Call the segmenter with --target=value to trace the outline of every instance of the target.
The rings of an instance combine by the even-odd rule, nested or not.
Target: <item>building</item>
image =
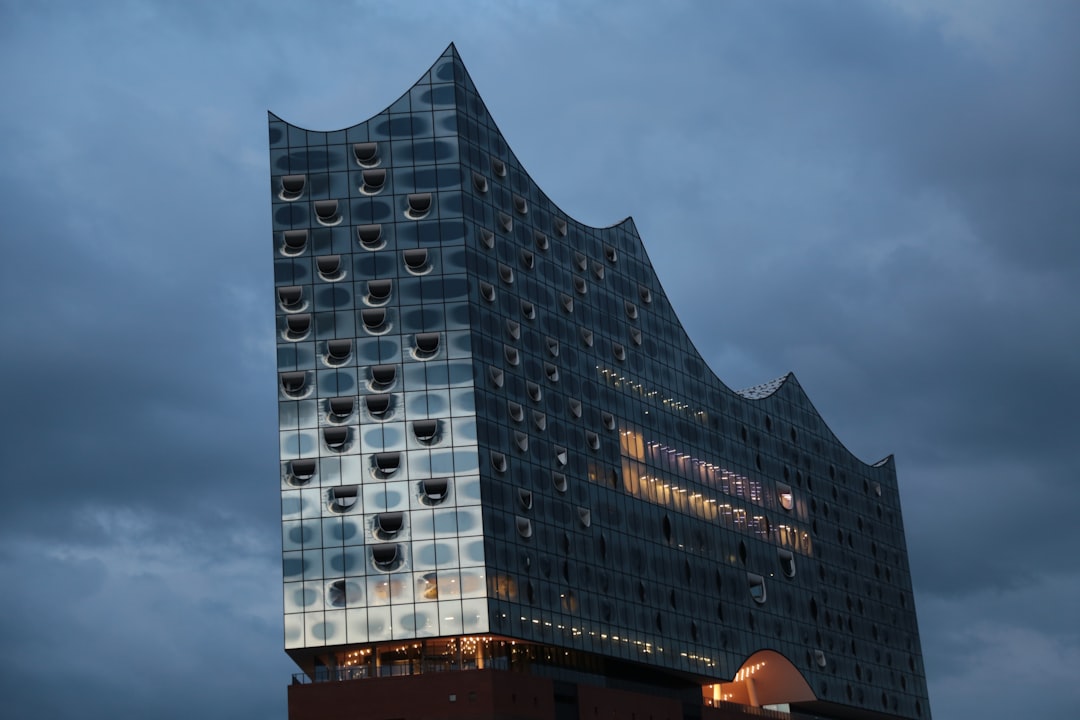
[[[739,716],[746,705],[839,718],[930,717],[893,460],[867,465],[854,458],[828,429],[792,375],[736,393],[713,375],[681,328],[631,220],[603,229],[583,225],[559,210],[528,176],[503,139],[452,45],[402,98],[368,121],[336,132],[307,131],[270,115],[271,179],[277,314],[286,650],[302,670],[290,688],[290,717],[621,717],[662,718]]]

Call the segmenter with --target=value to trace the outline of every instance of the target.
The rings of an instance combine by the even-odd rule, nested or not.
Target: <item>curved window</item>
[[[558,357],[560,350],[560,344],[558,340],[551,337],[546,337],[546,344],[549,354],[553,357]]]
[[[593,347],[594,343],[594,336],[592,331],[585,328],[580,328],[580,336],[584,345],[587,347]]]
[[[317,221],[321,224],[330,226],[339,224],[342,219],[339,213],[339,200],[320,200],[314,202],[314,208]]]
[[[382,327],[386,319],[386,310],[382,308],[368,308],[361,311],[362,322],[366,329],[370,331],[377,331]]]
[[[306,176],[302,174],[295,174],[293,175],[286,175],[281,177],[281,190],[279,196],[282,200],[293,201],[301,197],[306,183]]]
[[[411,219],[421,219],[429,214],[432,206],[432,193],[414,193],[407,196],[407,202],[408,208],[405,215]]]
[[[756,603],[761,604],[765,603],[767,597],[766,592],[765,579],[760,575],[752,573],[747,573],[747,579],[749,591],[752,598]]]
[[[600,440],[598,434],[592,431],[586,431],[585,433],[586,443],[590,449],[595,451],[600,449]]]
[[[538,383],[527,381],[526,384],[527,393],[534,402],[540,402],[542,398],[542,391]]]
[[[550,246],[549,241],[546,235],[539,231],[534,231],[534,241],[538,249],[542,251],[547,251]]]
[[[283,239],[282,252],[283,254],[292,256],[301,254],[306,248],[309,234],[307,230],[288,230],[283,232],[282,239]]]
[[[588,264],[587,257],[583,254],[579,252],[574,252],[573,256],[576,267],[581,271],[586,271]]]
[[[566,448],[561,446],[554,446],[554,454],[556,462],[561,466],[566,466],[568,463],[568,452]]]
[[[346,339],[336,339],[327,342],[327,347],[326,364],[334,366],[341,365],[349,361],[352,351],[352,340]]]
[[[324,427],[323,432],[324,440],[327,446],[331,451],[338,452],[342,452],[346,449],[349,438],[349,429],[346,427]]]
[[[521,301],[521,312],[524,317],[529,320],[534,320],[536,317],[536,312],[534,304],[528,301]]]
[[[440,343],[440,337],[439,333],[420,333],[415,336],[415,354],[418,359],[428,359],[434,356],[438,352]]]
[[[489,188],[487,178],[481,174],[474,171],[472,175],[473,185],[477,192],[483,193],[487,193]]]
[[[397,569],[401,563],[400,551],[398,544],[388,543],[378,544],[372,546],[372,556],[373,562],[376,568],[383,571],[391,571]]]
[[[553,219],[553,227],[556,233],[561,236],[565,237],[567,234],[567,224],[565,219],[557,217]]]
[[[328,255],[316,257],[316,263],[319,274],[324,280],[333,281],[341,279],[344,275],[340,255]]]
[[[365,396],[365,404],[369,414],[375,417],[381,417],[390,409],[391,401],[391,395],[383,393]]]
[[[513,339],[520,339],[520,323],[507,319],[505,325],[507,334]]]
[[[365,142],[363,143],[355,143],[353,146],[353,152],[356,162],[363,167],[374,167],[379,163],[378,148],[378,144],[374,142]]]
[[[296,371],[294,372],[286,372],[280,374],[280,381],[283,392],[288,396],[298,398],[304,395],[307,388],[307,373],[304,371]]]
[[[533,422],[538,430],[543,431],[546,429],[546,416],[544,413],[534,410],[532,413]]]
[[[515,443],[520,451],[527,452],[529,445],[529,439],[528,435],[519,431],[515,431],[514,435],[515,437]]]
[[[819,649],[815,649],[813,652],[814,661],[816,665],[822,668],[827,667],[827,660],[824,652]]]
[[[339,513],[347,512],[351,509],[355,508],[359,500],[358,489],[358,485],[349,485],[347,486],[340,486],[331,488],[329,494],[329,508],[333,511]]]
[[[396,365],[387,364],[373,366],[370,368],[371,382],[372,386],[381,389],[385,389],[391,386],[394,382],[396,378]]]
[[[479,286],[481,297],[488,302],[494,302],[496,296],[494,286],[488,282],[481,281]]]
[[[286,317],[286,339],[293,341],[298,341],[303,339],[309,334],[311,323],[311,315],[307,313],[290,315]]]
[[[591,512],[588,508],[578,507],[577,510],[579,522],[583,528],[589,528],[591,525]]]
[[[603,280],[605,276],[605,269],[603,265],[595,261],[592,265],[592,271],[595,277],[599,280]]]
[[[505,284],[512,284],[514,281],[514,276],[513,269],[504,264],[500,263],[498,266],[498,270],[500,277]]]
[[[527,539],[532,537],[533,531],[531,522],[528,518],[520,516],[516,516],[516,530],[521,537]]]
[[[417,249],[408,249],[403,252],[403,257],[407,270],[413,274],[422,274],[431,269],[429,262],[429,257],[427,249],[419,248]]]
[[[531,491],[519,488],[518,491],[518,500],[521,507],[525,510],[531,510],[533,506],[533,495]]]
[[[367,169],[362,172],[362,183],[361,192],[368,195],[373,195],[381,192],[385,184],[386,176],[386,171],[383,169]]]
[[[368,301],[372,304],[383,304],[389,300],[392,292],[392,280],[386,279],[380,280],[369,280],[367,283],[367,289]]]
[[[480,239],[483,245],[489,249],[493,249],[495,245],[495,237],[492,231],[485,229],[480,229],[479,232]]]
[[[613,414],[605,411],[601,413],[602,423],[606,429],[611,430],[615,430],[615,420]]]
[[[440,503],[447,498],[449,491],[449,480],[446,478],[432,478],[421,481],[422,498],[426,504],[433,505]]]
[[[640,346],[643,342],[642,338],[642,334],[640,329],[635,328],[631,328],[629,332],[631,340],[636,346]]]
[[[554,488],[560,493],[565,493],[568,488],[568,484],[566,474],[555,472],[552,475],[552,480]]]
[[[491,157],[490,160],[492,171],[497,177],[505,177],[507,173],[506,165],[503,161],[495,157]]]
[[[401,457],[399,452],[381,452],[374,455],[374,468],[378,475],[385,478],[395,473],[399,469]]]
[[[652,295],[651,291],[648,287],[641,285],[639,288],[639,296],[644,304],[649,304],[652,302]]]
[[[503,230],[504,232],[509,233],[513,231],[513,221],[512,217],[504,213],[500,212],[498,214],[498,221],[499,225]]]
[[[792,489],[789,485],[781,484],[777,484],[778,501],[782,508],[789,511],[793,509],[794,503]]]
[[[438,436],[439,424],[438,420],[430,419],[418,420],[413,422],[413,431],[414,435],[419,442],[426,444],[430,444],[436,441]]]
[[[522,215],[526,215],[528,212],[528,204],[525,198],[514,194],[513,199],[513,204],[516,212]]]
[[[505,455],[502,453],[492,451],[490,456],[491,464],[494,470],[500,473],[504,473],[507,468],[507,463]]]
[[[565,311],[569,313],[573,313],[574,309],[574,299],[568,295],[564,293],[559,293],[560,302]]]
[[[328,419],[333,422],[342,423],[346,422],[353,413],[355,405],[355,398],[351,396],[330,398],[328,402],[329,412]]]
[[[782,549],[778,549],[778,556],[782,572],[786,577],[793,578],[796,574],[795,562],[793,553],[790,551]]]
[[[382,248],[386,244],[382,234],[382,224],[369,224],[357,226],[357,237],[359,242],[365,249],[374,251]]]
[[[609,245],[604,245],[604,253],[606,258],[609,262],[613,263],[617,262],[617,252],[614,247]]]
[[[503,370],[495,367],[489,367],[489,378],[492,385],[497,388],[503,387],[505,380]]]
[[[376,515],[374,527],[374,534],[379,539],[391,539],[401,532],[404,526],[404,513],[400,512],[385,512]]]
[[[517,366],[521,360],[517,349],[508,345],[504,345],[504,356],[508,364],[512,366]]]
[[[578,294],[583,295],[587,294],[588,288],[587,283],[584,278],[576,276],[574,278],[574,284],[575,290]]]
[[[524,411],[522,406],[517,402],[507,400],[507,406],[508,414],[511,419],[516,422],[522,422],[524,418]]]
[[[582,418],[582,404],[580,400],[574,399],[567,399],[568,409],[571,415],[576,418]]]
[[[303,308],[303,290],[302,286],[285,286],[277,288],[277,293],[279,304],[284,311],[295,311]]]
[[[327,586],[327,602],[333,607],[342,608],[360,602],[362,597],[360,586],[356,583],[343,580],[335,580]]]
[[[626,355],[624,346],[618,343],[613,343],[612,348],[613,354],[616,359],[620,361],[624,361],[626,359]]]
[[[545,362],[544,365],[545,374],[549,381],[556,383],[560,380],[558,367],[551,363]]]
[[[313,478],[317,469],[317,463],[315,459],[295,459],[289,462],[289,470],[288,479],[291,485],[305,485],[310,482]]]
[[[629,319],[636,320],[639,316],[637,306],[632,303],[628,301],[624,301],[624,308],[627,315]]]
[[[527,269],[533,269],[535,265],[535,261],[534,254],[530,251],[523,248],[520,252],[520,260],[523,267]]]

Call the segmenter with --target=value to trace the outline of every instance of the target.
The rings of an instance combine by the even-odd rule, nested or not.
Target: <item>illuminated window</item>
[[[782,508],[786,510],[792,510],[794,505],[793,495],[791,487],[789,485],[781,484],[777,485],[778,500]]]

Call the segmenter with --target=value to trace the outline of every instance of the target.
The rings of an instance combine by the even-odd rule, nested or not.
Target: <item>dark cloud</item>
[[[583,221],[606,226],[632,212],[662,280],[698,348],[726,383],[742,388],[793,370],[837,435],[864,461],[896,453],[933,710],[937,718],[1064,715],[1079,699],[1067,673],[1080,659],[1080,577],[1071,553],[1080,535],[1070,517],[1080,498],[1072,442],[1080,398],[1078,206],[1080,171],[1077,8],[1073,3],[1008,4],[864,3],[601,3],[398,5],[394,4],[128,3],[98,4],[5,4],[0,59],[4,60],[0,218],[6,253],[0,268],[0,373],[5,379],[4,454],[9,490],[0,513],[0,570],[12,581],[0,600],[4,704],[17,714],[56,717],[156,716],[281,717],[290,665],[281,648],[276,452],[265,109],[319,130],[347,126],[392,103],[453,39],[520,160],[556,202]]]

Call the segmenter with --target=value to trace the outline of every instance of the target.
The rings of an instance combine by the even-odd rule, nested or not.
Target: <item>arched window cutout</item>
[[[296,371],[292,372],[285,372],[280,374],[280,381],[282,389],[285,395],[295,398],[300,398],[306,394],[307,386],[307,373],[304,371]]]
[[[580,328],[580,336],[584,345],[587,347],[593,347],[594,343],[594,336],[592,331],[585,328]]]
[[[330,226],[339,224],[342,220],[339,214],[339,200],[320,200],[314,202],[314,208],[317,220],[320,224]]]
[[[368,308],[361,311],[362,321],[366,329],[373,331],[379,330],[383,325],[386,319],[386,310],[383,308]]]
[[[529,439],[528,435],[519,431],[514,431],[515,443],[519,450],[527,453],[529,445]]]
[[[542,391],[538,383],[527,381],[526,384],[527,393],[534,402],[540,402],[542,398]]]
[[[520,488],[518,490],[518,500],[521,507],[525,510],[531,510],[533,506],[533,495],[531,491]]]
[[[521,307],[522,315],[529,320],[534,320],[536,317],[536,312],[534,304],[528,301],[521,301]]]
[[[506,165],[503,161],[492,156],[490,159],[492,171],[497,177],[505,177],[507,173]]]
[[[383,571],[391,571],[398,568],[401,563],[399,547],[397,544],[389,543],[377,544],[372,546],[372,556],[373,562],[376,568]]]
[[[492,385],[497,388],[502,388],[505,381],[504,373],[501,369],[494,367],[489,367],[489,378]]]
[[[554,472],[552,474],[553,487],[560,493],[565,493],[568,488],[568,484],[566,475],[562,473]]]
[[[765,604],[767,595],[766,592],[765,580],[763,576],[752,573],[747,573],[747,580],[750,594],[753,600],[759,604]]]
[[[789,485],[783,484],[778,484],[777,486],[778,500],[781,507],[786,510],[793,510],[794,504],[792,489]]]
[[[513,217],[502,212],[498,212],[498,223],[504,232],[509,233],[513,231]]]
[[[367,283],[367,289],[368,301],[372,304],[381,304],[387,302],[390,298],[392,290],[392,280],[386,279],[370,280]]]
[[[521,334],[520,329],[520,324],[519,322],[507,319],[505,323],[506,333],[513,339],[520,339]]]
[[[624,346],[618,343],[613,343],[612,348],[613,354],[616,359],[620,361],[624,361],[626,359],[626,355]]]
[[[293,485],[305,485],[313,479],[317,469],[317,461],[314,459],[295,459],[289,462],[289,482]]]
[[[343,580],[335,580],[327,586],[327,603],[333,607],[343,608],[352,603],[358,602],[361,594],[359,585]]]
[[[629,332],[631,340],[636,346],[640,346],[643,342],[641,330],[636,328],[630,328]]]
[[[544,367],[545,374],[550,382],[556,383],[560,380],[559,370],[557,366],[551,363],[545,362]]]
[[[521,537],[527,539],[532,537],[533,531],[531,521],[527,518],[520,516],[516,516],[516,530]]]
[[[359,498],[358,485],[348,485],[346,486],[339,486],[331,488],[329,492],[329,507],[333,512],[342,513],[347,512],[352,509],[357,505]]]
[[[362,185],[360,189],[362,193],[369,195],[377,194],[382,191],[385,184],[386,176],[386,169],[366,169],[362,171]]]
[[[386,414],[390,408],[391,402],[391,397],[389,394],[381,393],[380,394],[366,395],[365,402],[369,414],[375,417],[380,417]]]
[[[586,280],[582,277],[574,276],[574,284],[575,290],[578,294],[583,295],[587,294],[588,288]]]
[[[317,268],[320,275],[324,280],[331,281],[339,280],[344,275],[340,255],[317,256],[316,261]]]
[[[481,228],[479,231],[479,236],[483,245],[489,249],[493,249],[495,245],[495,237],[493,232],[489,230]]]
[[[585,435],[586,443],[590,449],[595,451],[600,449],[600,440],[598,434],[595,432],[586,430]]]
[[[577,507],[578,518],[580,523],[583,528],[587,528],[591,527],[591,512],[589,509],[582,507]]]
[[[592,271],[595,277],[599,280],[603,280],[605,276],[605,269],[603,265],[597,262],[592,262]]]
[[[328,419],[333,422],[342,423],[346,421],[353,413],[355,405],[355,397],[351,396],[329,398],[328,404],[329,410],[329,415]]]
[[[539,231],[534,231],[534,241],[537,248],[542,251],[547,251],[550,246],[548,238],[545,234]]]
[[[641,285],[643,286],[639,286],[639,295],[643,303],[648,304],[652,303],[652,295],[651,291],[648,287]]]
[[[602,423],[605,428],[609,430],[615,430],[615,420],[613,414],[605,411],[601,413]]]
[[[514,194],[513,199],[514,210],[519,214],[524,215],[528,214],[528,204],[525,198]]]
[[[507,466],[506,456],[503,453],[492,451],[490,457],[491,465],[496,472],[505,473]]]
[[[390,539],[400,533],[404,526],[404,512],[384,512],[376,515],[374,524],[375,536],[380,539]]]
[[[535,265],[535,258],[533,253],[525,248],[520,251],[520,259],[522,266],[526,269],[533,269]]]
[[[559,293],[560,302],[565,311],[569,313],[573,313],[574,307],[574,299],[568,295],[564,293]]]
[[[283,232],[282,254],[292,256],[302,254],[307,245],[309,234],[307,230],[288,230]]]
[[[566,448],[561,446],[554,446],[554,457],[559,466],[566,466],[568,463],[568,452]]]
[[[614,247],[609,245],[604,245],[604,253],[607,260],[611,263],[617,263],[617,252]]]
[[[381,477],[386,477],[391,475],[397,471],[400,465],[401,456],[399,452],[381,452],[374,455],[374,468]]]
[[[512,268],[504,264],[500,263],[498,266],[498,270],[500,277],[505,284],[512,284],[514,281],[514,274]]]
[[[346,339],[335,339],[327,342],[327,347],[326,364],[333,366],[341,365],[347,362],[350,358],[352,351],[352,340]]]
[[[587,269],[588,263],[587,257],[583,254],[579,252],[574,252],[573,256],[575,264],[579,271],[584,271]]]
[[[395,381],[397,372],[396,365],[390,364],[383,364],[370,367],[370,373],[373,387],[385,389],[391,386]]]
[[[428,250],[423,248],[406,249],[403,253],[403,258],[407,269],[410,273],[420,275],[430,270]]]
[[[567,224],[565,219],[557,217],[553,219],[553,227],[556,233],[561,236],[565,237],[567,234]]]
[[[479,285],[481,297],[486,301],[490,303],[495,301],[496,294],[495,293],[495,289],[493,285],[482,280]]]
[[[418,333],[415,337],[415,356],[419,359],[428,359],[434,356],[438,352],[440,344],[440,335],[436,332],[431,333]]]
[[[421,480],[422,499],[428,504],[433,505],[440,503],[448,497],[449,481],[446,477]]]
[[[295,174],[291,175],[286,175],[281,177],[281,190],[279,196],[282,200],[289,201],[293,201],[301,197],[306,183],[306,175],[300,174]]]
[[[349,429],[346,427],[327,427],[323,428],[323,434],[325,443],[330,450],[336,452],[341,452],[345,450],[348,443],[349,435]]]
[[[546,344],[549,354],[553,357],[558,357],[560,350],[560,344],[558,340],[551,337],[546,337]]]
[[[438,420],[432,419],[414,421],[412,425],[414,435],[419,442],[426,444],[434,443],[437,439],[439,431],[439,424]]]
[[[782,549],[778,549],[778,555],[781,568],[782,571],[785,576],[791,578],[795,577],[796,573],[794,554],[790,551]]]
[[[524,418],[524,411],[522,406],[516,402],[507,400],[507,406],[508,414],[511,419],[516,422],[522,422]]]
[[[582,418],[582,404],[580,400],[571,398],[567,400],[568,405],[568,409],[571,415],[576,418]]]
[[[542,431],[546,430],[546,416],[544,413],[533,410],[532,415],[533,423],[538,430]]]
[[[825,653],[819,649],[815,649],[813,652],[814,661],[817,666],[823,668],[827,667],[827,659]]]
[[[283,310],[290,311],[295,311],[303,308],[303,286],[284,286],[277,288],[277,294],[279,303]]]
[[[407,202],[408,208],[405,214],[409,219],[421,219],[429,214],[432,207],[432,193],[414,193],[407,196]]]
[[[365,249],[374,251],[383,248],[386,244],[382,234],[382,224],[369,224],[357,226],[357,237],[359,242]]]
[[[508,345],[504,345],[504,356],[508,364],[512,366],[517,366],[521,360],[517,349]]]
[[[366,142],[362,143],[354,143],[353,150],[354,157],[359,165],[363,167],[374,167],[379,163],[378,148],[378,144],[374,142]]]
[[[629,301],[624,301],[624,305],[625,311],[628,317],[632,320],[636,320],[639,316],[638,310],[635,304],[634,304]]]
[[[472,175],[473,183],[474,188],[480,193],[487,193],[489,188],[488,181],[486,177],[479,173],[474,171]]]
[[[286,339],[293,341],[301,340],[307,336],[310,330],[311,322],[311,315],[306,313],[290,315],[286,317],[286,324],[287,330],[286,335]]]

